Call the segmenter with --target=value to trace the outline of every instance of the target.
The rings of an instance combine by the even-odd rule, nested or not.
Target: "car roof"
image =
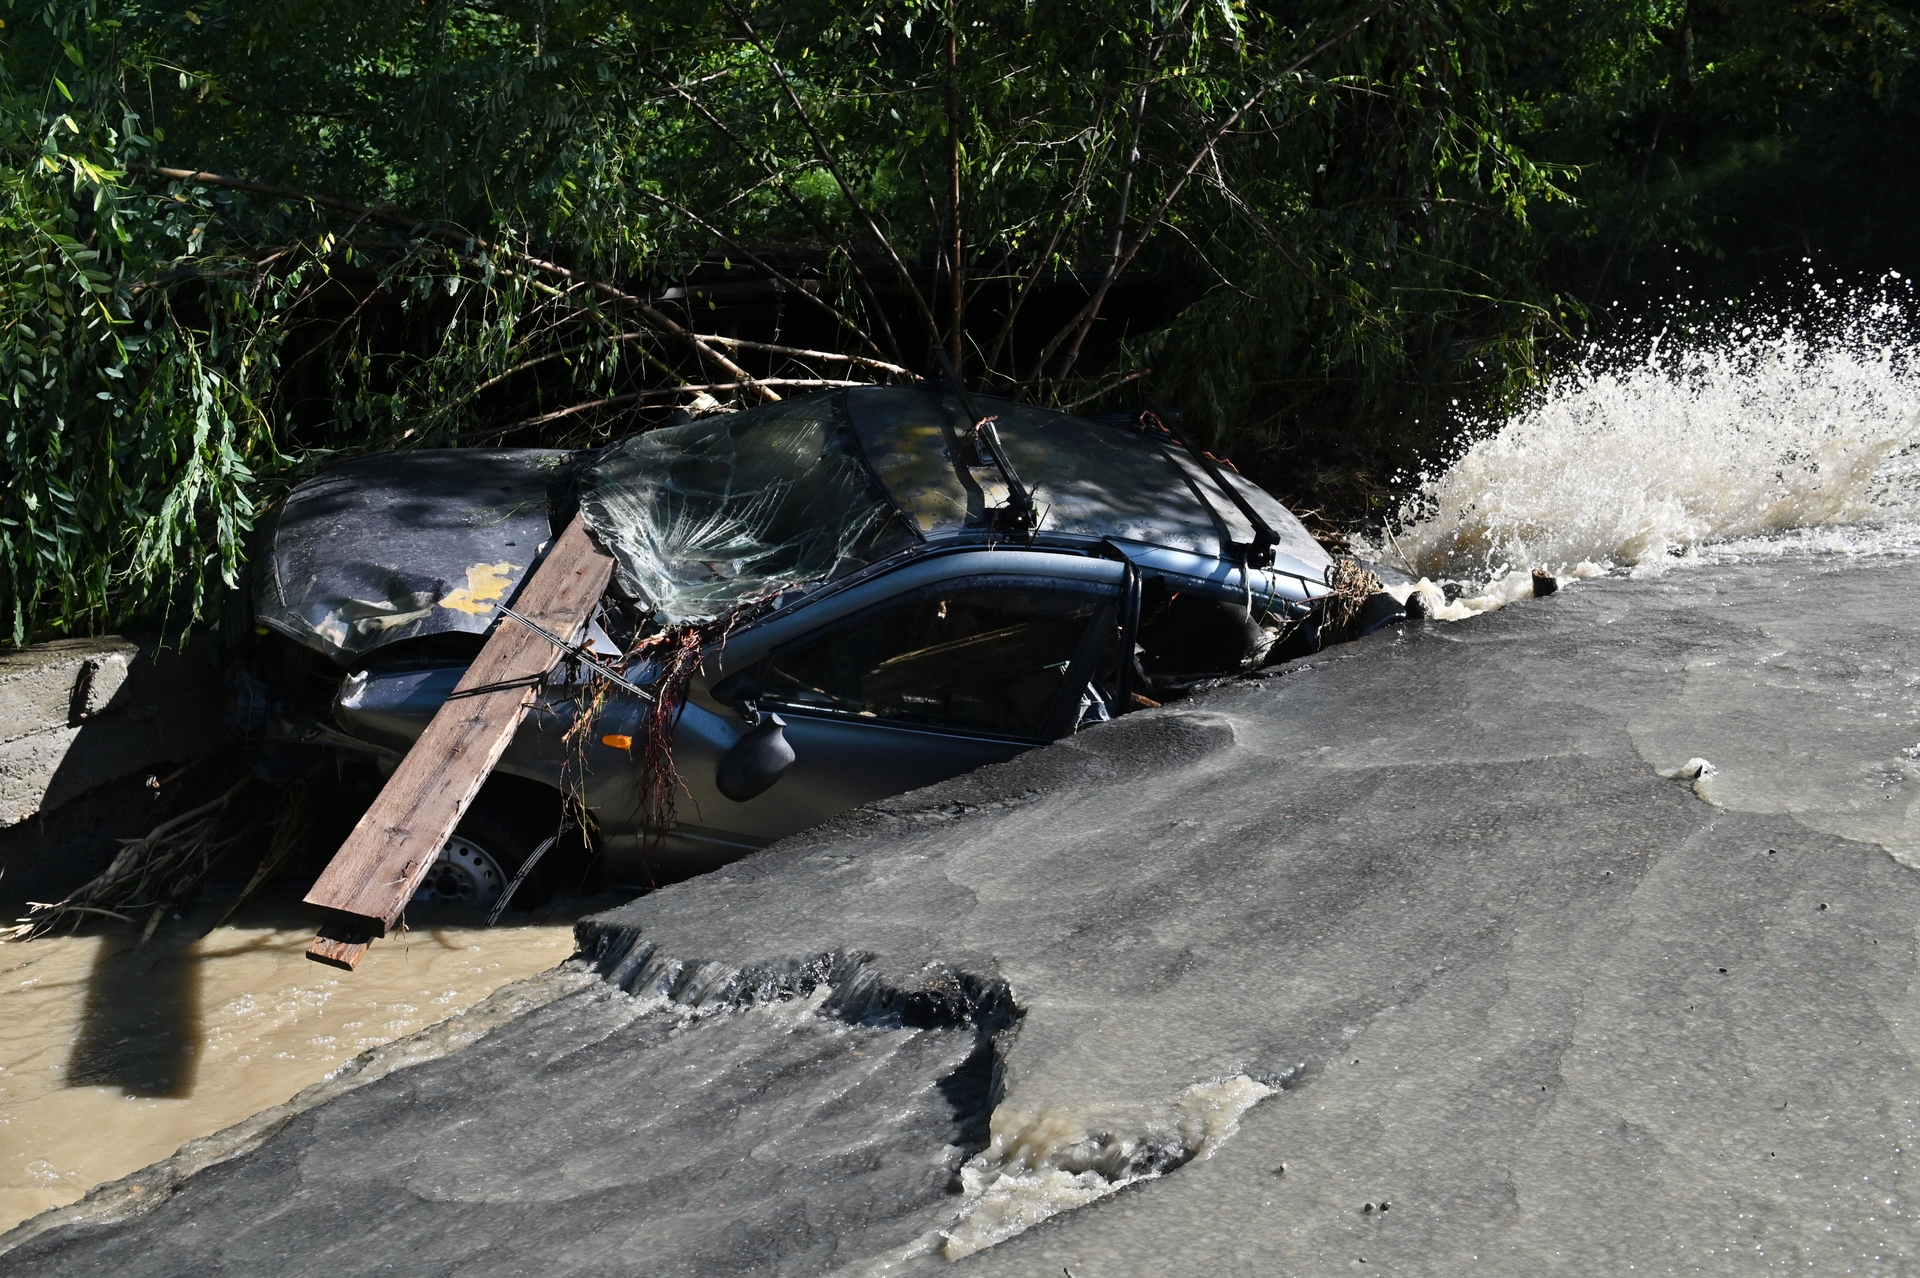
[[[1234,499],[1235,492],[1278,535],[1277,549],[1317,572],[1331,561],[1285,505],[1226,466],[1216,479],[1195,455],[1159,432],[1107,424],[999,398],[974,396],[979,411],[992,416],[1013,468],[1033,494],[1040,535],[1109,539],[1227,559],[1253,539],[1254,530]],[[861,387],[844,391],[845,409],[865,459],[892,502],[924,540],[960,535],[990,527],[989,507],[1005,501],[1003,480],[993,468],[956,465],[960,440],[974,425],[958,394],[936,383],[913,387]]]
[[[961,466],[958,438],[974,424],[955,393],[941,386],[850,388],[642,433],[574,460],[581,469],[580,508],[597,540],[616,558],[627,595],[656,607],[662,621],[705,619],[742,604],[889,570],[930,551],[1006,541],[990,510],[1006,499],[998,470]],[[483,634],[495,620],[494,600],[511,595],[548,535],[548,498],[571,455],[544,449],[457,449],[376,454],[346,461],[294,489],[259,529],[253,569],[256,620],[346,665],[399,641],[449,632]],[[1141,565],[1240,591],[1248,575],[1226,567],[1252,538],[1249,522],[1223,487],[1229,485],[1278,536],[1273,572],[1299,580],[1312,595],[1331,561],[1288,510],[1256,485],[1232,473],[1210,475],[1200,460],[1162,435],[981,396],[979,410],[994,416],[1007,456],[1031,490],[1040,520],[1027,546],[1085,554],[1103,541]]]
[[[595,539],[615,560],[615,586],[667,625],[710,620],[798,588],[807,590],[943,543],[1007,540],[1010,489],[1000,465],[973,465],[977,452],[963,440],[976,423],[963,395],[941,384],[912,387],[857,387],[774,403],[645,432],[608,447],[581,476],[580,511]],[[1220,562],[1271,562],[1305,580],[1322,580],[1331,560],[1288,510],[1260,488],[1159,433],[1095,423],[1063,413],[989,398],[978,410],[996,420],[1004,458],[1025,481],[1037,521],[1017,531],[1025,545],[1084,550],[1097,543],[1158,548]]]

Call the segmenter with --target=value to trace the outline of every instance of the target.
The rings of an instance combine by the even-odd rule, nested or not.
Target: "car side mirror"
[[[737,740],[722,758],[716,772],[716,787],[723,796],[731,801],[744,803],[763,793],[774,785],[796,761],[796,754],[784,735],[785,723],[776,713],[756,713],[749,730]]]

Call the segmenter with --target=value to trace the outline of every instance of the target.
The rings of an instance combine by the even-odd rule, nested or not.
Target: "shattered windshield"
[[[862,565],[895,520],[888,500],[859,456],[837,396],[828,393],[651,431],[624,441],[585,475],[580,510],[595,539],[615,558],[620,587],[652,607],[658,620],[668,625],[710,620],[786,587],[823,580],[850,565]]]

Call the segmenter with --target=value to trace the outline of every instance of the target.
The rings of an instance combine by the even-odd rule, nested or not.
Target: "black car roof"
[[[957,463],[957,438],[973,425],[956,395],[937,386],[852,388],[641,433],[581,459],[580,509],[595,537],[616,559],[621,587],[671,622],[721,616],[735,605],[879,566],[912,549],[991,536],[999,472]],[[256,618],[290,637],[347,664],[393,642],[448,632],[485,633],[549,536],[548,491],[569,455],[546,449],[393,452],[352,459],[297,487],[262,529],[253,567]],[[1005,450],[1034,497],[1039,549],[1107,540],[1227,561],[1251,537],[1247,519],[1220,490],[1228,482],[1279,538],[1277,570],[1316,578],[1330,561],[1286,507],[1238,475],[1209,476],[1191,454],[1147,433],[981,396],[976,405],[994,416]]]
[[[1040,534],[1133,542],[1226,559],[1253,539],[1253,529],[1220,482],[1229,483],[1278,536],[1278,549],[1317,571],[1327,563],[1326,554],[1288,509],[1261,488],[1226,468],[1217,481],[1190,452],[1144,430],[1111,425],[1007,400],[976,396],[973,403],[992,417],[1015,470],[1032,492]],[[988,527],[987,508],[1005,500],[1001,478],[993,468],[956,465],[960,440],[974,425],[956,393],[938,386],[854,388],[844,392],[847,413],[864,457],[894,505],[922,538],[930,539]]]

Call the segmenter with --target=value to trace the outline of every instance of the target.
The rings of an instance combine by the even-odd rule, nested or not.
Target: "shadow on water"
[[[105,928],[89,974],[65,1075],[68,1087],[116,1087],[129,1097],[185,1099],[194,1094],[205,1031],[203,991],[216,966],[259,952],[284,950],[287,935],[308,932],[312,926],[301,907],[302,886],[284,882],[264,888],[233,922],[246,931],[236,934],[215,927],[238,884],[218,884],[198,907],[165,923],[145,946],[136,945],[133,929]],[[404,963],[408,949],[467,950],[474,946],[471,930],[484,926],[486,913],[469,905],[415,906],[410,928],[385,943],[387,957]],[[565,921],[624,902],[625,894],[562,896],[533,911],[508,913],[507,927]]]
[[[144,946],[136,943],[134,930],[106,929],[94,963],[66,1073],[68,1086],[115,1086],[132,1098],[185,1098],[193,1095],[204,1032],[201,1002],[203,965],[271,942],[247,942],[238,947],[209,951],[205,942],[240,890],[240,883],[217,880],[205,886],[186,913],[167,920]],[[233,864],[248,868],[265,852],[289,867],[280,880],[261,888],[244,910],[248,925],[295,929],[305,925],[293,883],[309,881],[301,867],[317,850],[337,847],[364,806],[350,801],[335,801],[304,811],[297,800],[288,811],[305,819],[289,848],[242,847]]]
[[[105,929],[92,969],[66,1072],[68,1086],[110,1086],[136,1098],[186,1098],[193,1095],[204,1032],[202,994],[204,964],[274,945],[266,936],[211,950],[207,943],[236,885],[219,883],[196,908],[163,924],[147,944],[139,945],[132,929]],[[277,885],[264,890],[244,912],[244,923],[255,928],[300,928],[305,923],[293,890]]]
[[[235,885],[221,884],[194,911],[166,922],[145,946],[137,944],[133,930],[107,929],[93,965],[65,1077],[69,1086],[111,1086],[137,1098],[186,1098],[193,1095],[204,1030],[201,1001],[203,965],[277,945],[268,935],[209,949],[209,940]],[[251,928],[300,929],[307,925],[294,890],[278,884],[262,892],[244,912],[243,922]]]
[[[995,1101],[995,1076],[996,1054],[991,1034],[980,1033],[970,1053],[953,1072],[939,1079],[935,1086],[949,1106],[956,1133],[953,1143],[961,1149],[960,1163],[986,1148],[990,1141],[990,1123]],[[957,1190],[959,1174],[957,1162],[953,1187]]]
[[[258,889],[232,922],[257,932],[243,939],[214,933],[242,884],[221,880],[208,883],[191,909],[166,921],[146,945],[135,944],[137,930],[106,926],[92,967],[66,1072],[69,1087],[116,1087],[129,1097],[183,1099],[194,1095],[205,1030],[202,989],[212,965],[244,957],[249,951],[282,947],[286,942],[273,936],[312,928],[300,901],[315,872],[346,838],[365,806],[355,793],[299,810],[302,824],[277,879]],[[440,949],[469,948],[471,940],[448,940],[439,930],[483,926],[486,914],[472,907],[452,904],[411,909],[413,931],[387,943],[388,950],[426,942]],[[529,911],[510,910],[504,924],[523,924],[575,916],[616,902],[564,894]],[[256,862],[261,852],[243,848],[232,864],[244,872]]]
[[[202,930],[178,927],[166,929],[145,947],[134,945],[131,938],[117,934],[104,939],[90,975],[89,987],[65,1077],[69,1086],[112,1086],[135,1098],[186,1098],[193,1093],[202,1034],[199,973],[200,957],[193,947]]]

